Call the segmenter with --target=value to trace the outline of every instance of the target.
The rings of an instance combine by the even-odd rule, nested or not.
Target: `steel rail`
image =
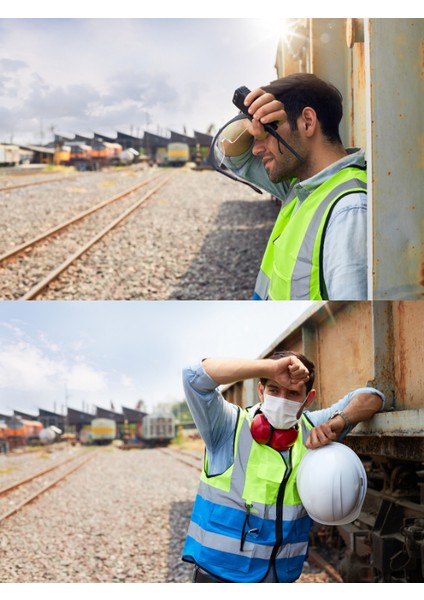
[[[198,464],[195,464],[186,460],[185,460],[177,455],[173,452],[169,450],[163,449],[165,448],[160,448],[161,452],[166,455],[171,456],[176,460],[188,466],[197,470],[201,469],[201,465],[199,463],[202,459],[198,457],[194,456],[190,457],[198,461]]]
[[[38,243],[67,228],[71,225],[84,219],[84,218],[108,205],[125,197],[143,187],[160,176],[160,174],[151,177],[121,193],[113,197],[103,201],[93,207],[82,212],[34,238],[16,247],[0,256],[0,263],[5,261],[17,255],[30,247],[32,247]]]
[[[80,461],[70,469],[42,488],[25,499],[10,510],[4,514],[0,515],[0,523],[14,514],[20,510],[26,505],[30,503],[36,499],[44,493],[56,485],[61,481],[74,472],[83,466],[97,455],[97,452],[93,453],[84,460]]]
[[[54,269],[37,284],[21,297],[20,300],[29,300],[33,299],[54,280],[74,262],[84,254],[94,245],[144,203],[169,181],[176,174],[173,172],[147,193],[139,200],[125,211],[83,246],[56,268]]]
[[[59,463],[54,464],[48,468],[38,472],[23,479],[15,483],[1,489],[0,490],[0,497],[3,496],[17,488],[46,474],[61,467],[70,462],[77,460],[80,455],[76,456],[73,456]]]
[[[77,175],[69,175],[64,177],[47,180],[40,181],[36,182],[32,182],[10,186],[1,187],[0,192],[4,192],[16,189],[35,186],[47,184],[55,182],[58,182],[66,180],[70,180],[79,176]]]

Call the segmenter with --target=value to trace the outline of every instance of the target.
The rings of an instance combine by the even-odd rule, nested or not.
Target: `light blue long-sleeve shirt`
[[[351,193],[338,201],[331,215],[325,234],[323,252],[323,272],[329,300],[367,300],[367,198],[366,193]],[[253,155],[250,148],[239,157],[225,157],[224,164],[238,176],[251,182],[270,193],[284,202],[289,186],[288,182],[275,183],[271,182],[260,157]],[[347,149],[348,154],[310,178],[294,185],[299,201],[299,207],[309,195],[325,181],[344,168],[354,166],[365,167],[365,154],[361,149]]]
[[[225,400],[219,390],[219,386],[206,372],[201,363],[183,369],[183,383],[187,401],[194,421],[205,444],[208,455],[208,475],[223,473],[233,463],[234,441],[234,434],[237,418],[237,407]],[[381,411],[384,407],[384,395],[379,391],[370,387],[365,387],[354,390],[328,408],[312,411],[305,410],[304,413],[313,424],[317,426],[327,421],[336,410],[342,410],[347,406],[354,396],[360,393],[369,393],[379,395],[382,401]],[[351,426],[345,429],[340,439],[344,438],[354,427]],[[255,411],[258,405],[251,409]]]

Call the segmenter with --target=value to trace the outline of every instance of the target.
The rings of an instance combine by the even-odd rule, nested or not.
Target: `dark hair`
[[[272,94],[283,104],[288,117],[288,121],[292,130],[297,130],[297,120],[305,107],[309,106],[315,110],[323,134],[329,141],[342,143],[339,133],[339,125],[343,115],[343,96],[335,86],[320,79],[316,75],[309,73],[295,73],[273,81],[269,85],[261,86],[263,90]]]
[[[313,386],[315,377],[315,367],[314,363],[307,358],[302,354],[292,351],[277,351],[267,358],[274,360],[278,360],[285,357],[290,356],[295,356],[305,365],[309,372],[309,379],[306,384],[306,388],[307,394],[310,392]],[[266,386],[267,379],[261,378],[260,381],[263,386]]]

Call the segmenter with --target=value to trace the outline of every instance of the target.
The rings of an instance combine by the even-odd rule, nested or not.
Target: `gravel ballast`
[[[103,447],[96,457],[49,491],[1,524],[0,545],[0,583],[191,583],[193,567],[180,559],[199,479],[201,461],[195,461],[195,469],[175,458],[192,461],[175,447],[164,452],[159,449],[142,449],[122,450],[115,447]],[[63,460],[67,456],[68,450],[49,457],[38,455],[0,457],[0,488],[5,487],[18,479],[47,467],[49,461]],[[298,583],[329,583],[327,574],[306,564]]]
[[[48,300],[250,300],[263,253],[279,209],[267,193],[260,194],[211,170],[197,171],[185,166],[157,194],[92,248],[36,298]],[[129,174],[92,174],[93,180],[86,173],[81,181],[65,182],[7,192],[0,200],[6,220],[3,226],[4,251],[83,210],[155,173],[159,173],[158,168]],[[63,260],[63,252],[59,255],[57,248],[62,238],[58,238],[50,251],[33,249],[34,259],[29,267],[30,260],[18,261],[0,269],[1,279],[0,299],[19,299],[27,286],[33,285],[51,269]],[[99,215],[63,238],[69,250],[65,254],[72,253],[103,227]],[[143,193],[142,189],[133,201]],[[12,273],[17,267],[18,275]]]
[[[2,523],[0,541],[1,583],[29,583],[150,582],[191,582],[192,567],[181,561],[181,552],[198,483],[199,471],[181,463],[157,449],[150,449],[125,451],[115,448],[105,448],[88,464],[19,512]]]

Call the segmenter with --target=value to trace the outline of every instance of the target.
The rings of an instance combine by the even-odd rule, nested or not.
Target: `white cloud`
[[[0,352],[0,388],[18,388],[22,390],[27,390],[36,389],[40,391],[50,389],[53,377],[63,376],[64,372],[64,365],[48,358],[36,347],[26,342],[19,342],[4,346]]]
[[[121,377],[120,382],[124,388],[130,389],[131,390],[135,388],[134,383],[131,377],[128,376],[124,374]]]
[[[70,391],[99,392],[108,390],[106,374],[88,364],[75,359],[51,358],[42,350],[30,342],[18,342],[5,345],[0,352],[0,389],[6,390],[11,389],[18,391],[46,392],[53,391],[66,385]],[[58,351],[58,345],[54,349]]]
[[[100,392],[108,390],[107,377],[105,373],[101,371],[99,371],[87,364],[73,364],[70,368],[66,375],[65,379],[69,390],[79,392],[79,391],[86,392]]]

